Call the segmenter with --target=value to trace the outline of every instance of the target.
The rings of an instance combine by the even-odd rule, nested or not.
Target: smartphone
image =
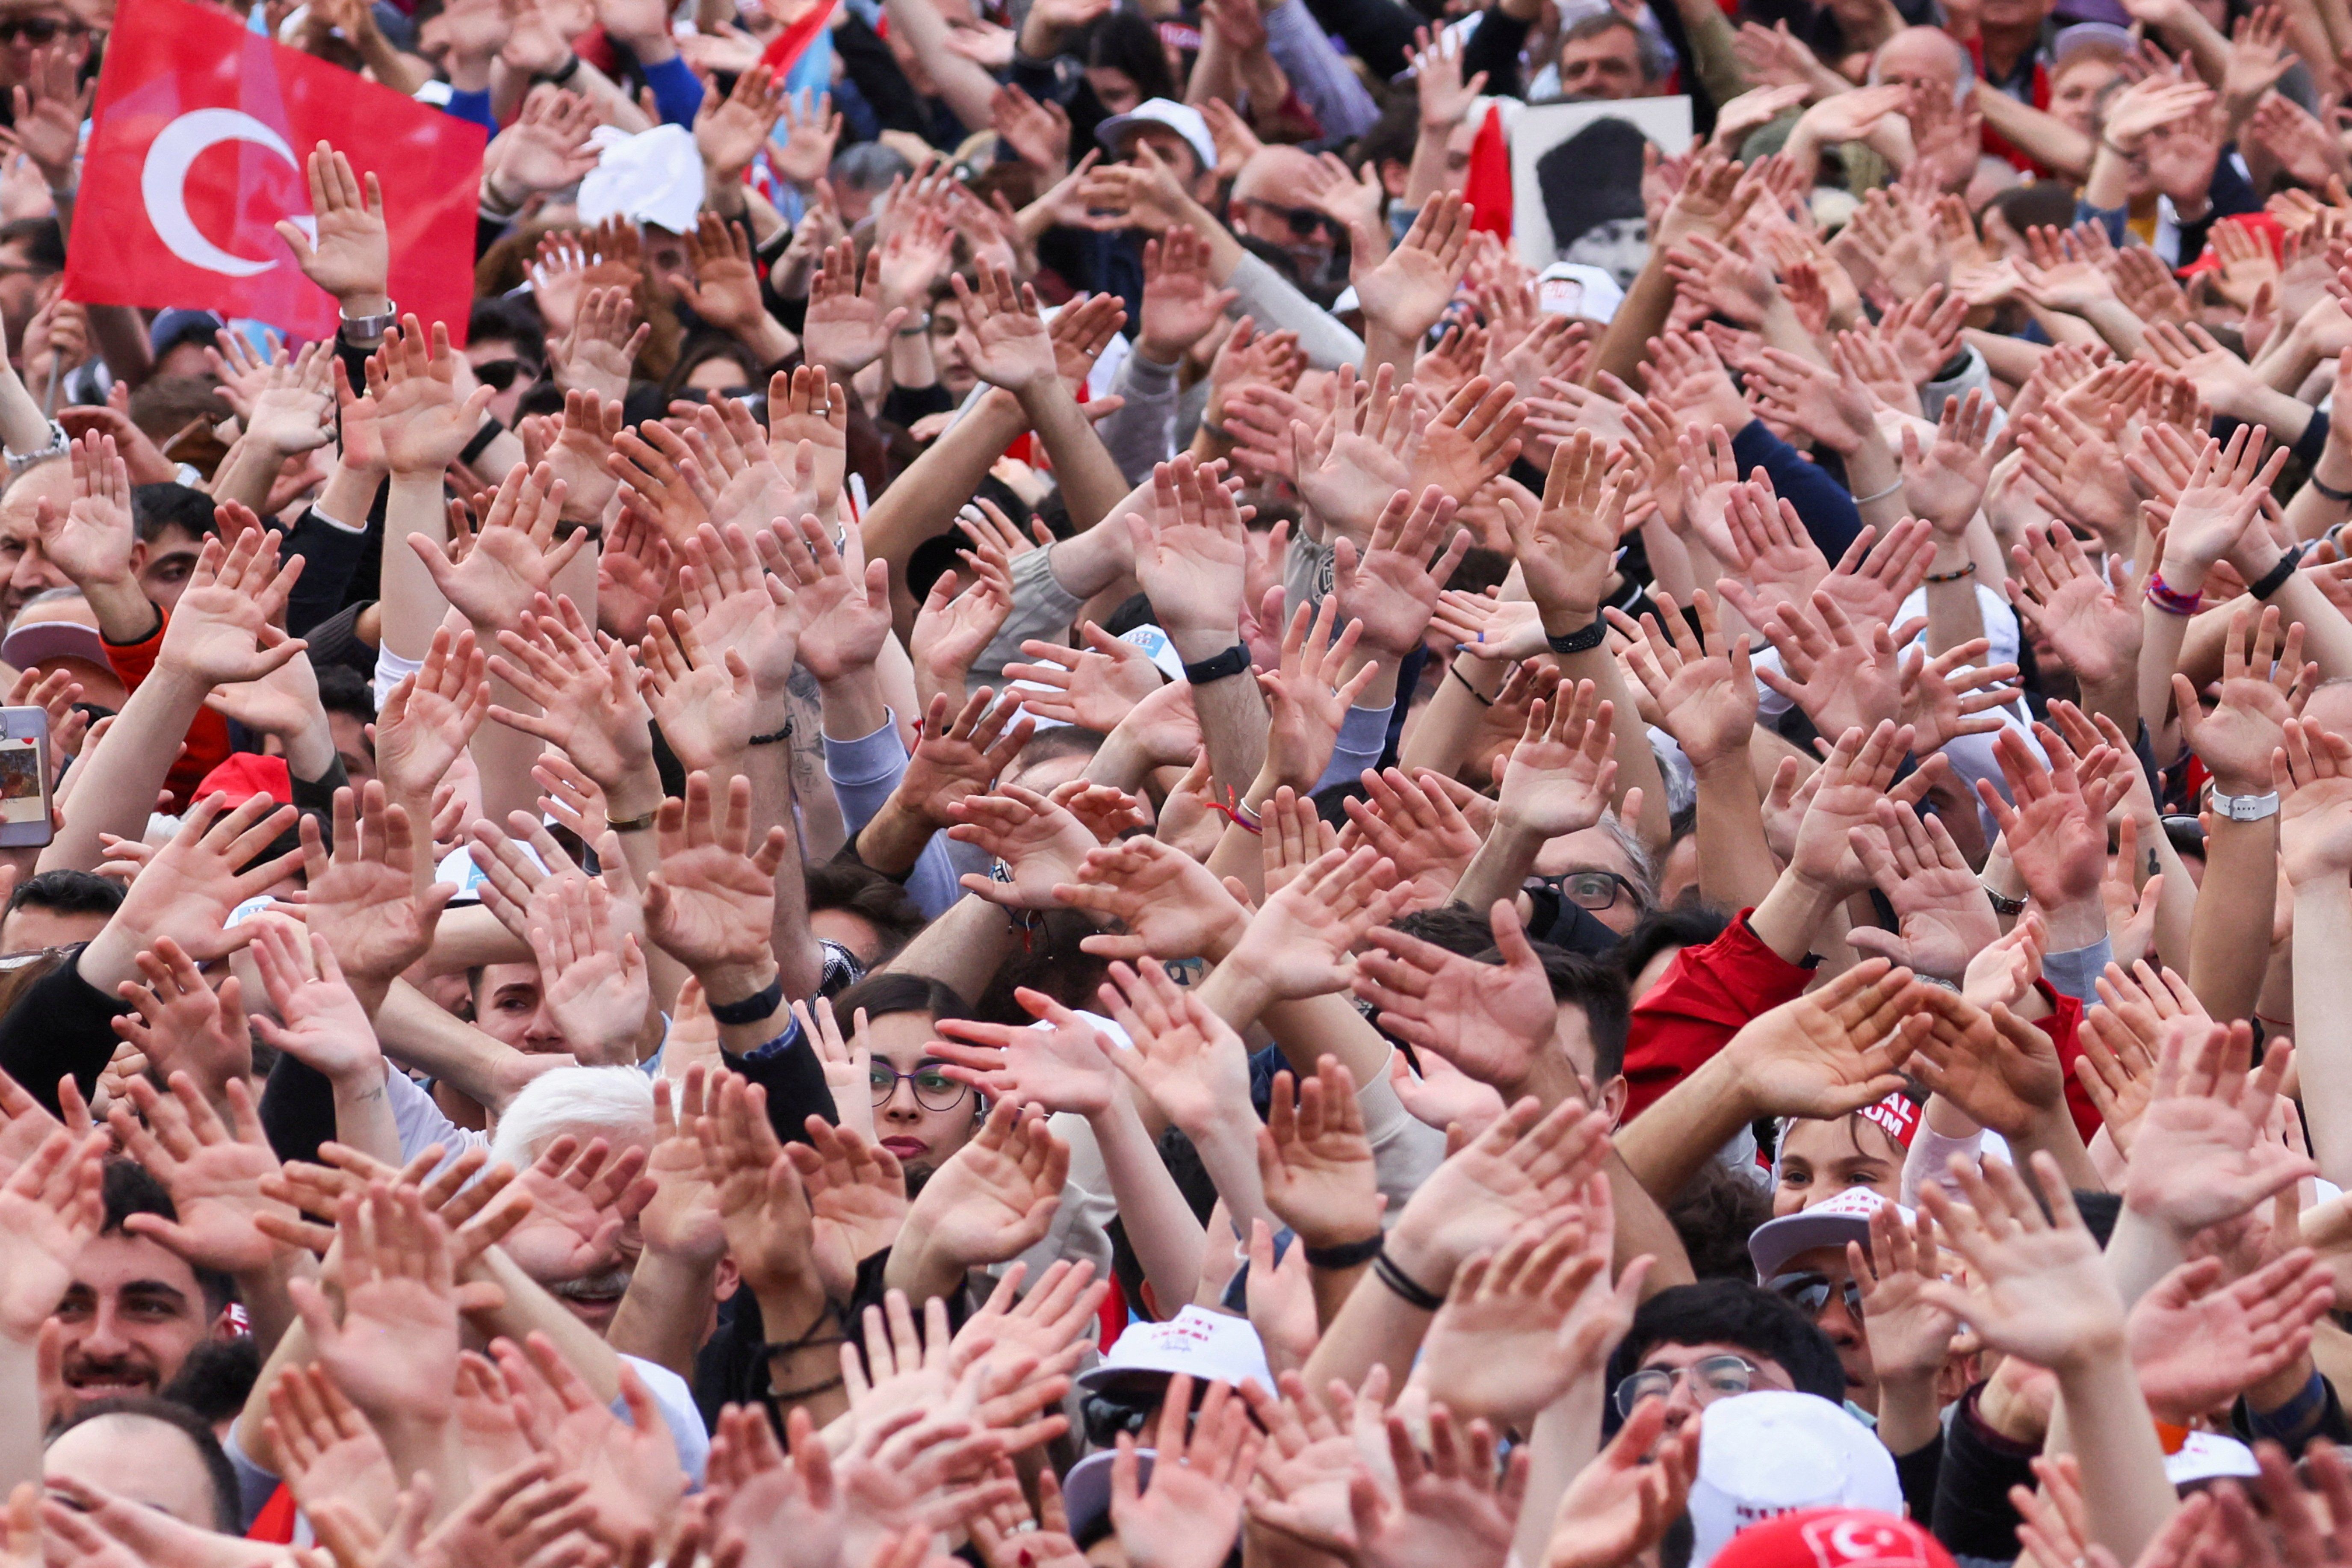
[[[0,707],[0,847],[46,846],[52,838],[51,765],[47,713],[40,706]]]

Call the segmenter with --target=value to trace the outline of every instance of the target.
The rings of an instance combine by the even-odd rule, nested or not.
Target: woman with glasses
[[[877,1139],[904,1167],[910,1194],[970,1140],[985,1110],[978,1093],[949,1077],[930,1051],[940,1019],[970,1016],[970,1008],[952,988],[925,976],[887,972],[869,977],[841,994],[835,1001],[835,1016],[845,1021],[866,1013],[867,1040],[872,1051],[868,1083]]]

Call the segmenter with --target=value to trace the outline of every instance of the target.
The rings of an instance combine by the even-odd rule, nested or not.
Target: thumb
[[[304,232],[289,220],[278,220],[274,226],[276,231],[287,243],[295,255],[299,267],[307,269],[314,258],[315,252]]]

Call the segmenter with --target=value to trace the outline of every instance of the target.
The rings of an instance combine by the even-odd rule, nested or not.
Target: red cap
[[[257,795],[265,795],[279,805],[291,804],[290,772],[284,758],[248,752],[234,752],[205,775],[192,797],[197,800],[215,792],[225,795],[231,810]]]
[[[1709,1568],[1955,1568],[1950,1552],[1912,1521],[1866,1510],[1806,1510],[1744,1528],[1717,1553]]]
[[[1735,1535],[1713,1559],[1709,1568],[1956,1568],[1953,1558],[1926,1530],[1909,1521],[1867,1510],[1833,1508],[1791,1512],[1754,1525]]]

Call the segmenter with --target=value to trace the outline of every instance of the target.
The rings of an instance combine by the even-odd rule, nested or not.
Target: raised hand
[[[928,1247],[960,1269],[1007,1261],[1044,1238],[1059,1206],[1069,1162],[1069,1148],[1049,1131],[1042,1116],[1025,1113],[1011,1101],[998,1101],[974,1136],[931,1175],[909,1210],[907,1229],[922,1233]]]
[[[449,604],[470,620],[478,635],[519,625],[541,595],[554,596],[554,580],[588,542],[587,532],[576,530],[559,539],[558,529],[566,491],[549,467],[529,469],[518,463],[500,484],[477,530],[463,511],[452,509],[452,537],[445,546],[422,534],[409,534],[408,542]]]
[[[1887,898],[1898,919],[1900,935],[1857,925],[1848,935],[1858,951],[1880,954],[1927,975],[1958,983],[1979,952],[2000,937],[1999,925],[1977,877],[1938,818],[1926,817],[1883,800],[1874,805],[1871,823],[1850,829],[1850,843],[1874,883]]]
[[[1397,884],[1395,866],[1369,846],[1326,850],[1270,893],[1252,921],[1234,958],[1278,997],[1296,998],[1342,991],[1349,984],[1347,961],[1353,949],[1374,928],[1383,926],[1403,910],[1411,889]],[[1283,849],[1277,834],[1269,833],[1264,841],[1270,871]]]
[[[772,826],[755,850],[751,842],[751,781],[740,775],[730,780],[723,816],[715,805],[710,777],[699,772],[688,777],[686,798],[664,801],[657,826],[662,868],[647,879],[644,903],[646,926],[652,940],[694,973],[715,1005],[739,1002],[763,990],[776,973],[775,957],[770,946],[777,870],[788,843],[786,828]]]
[[[931,1043],[927,1050],[947,1065],[947,1075],[991,1097],[1045,1111],[1096,1115],[1108,1109],[1118,1089],[1118,1075],[1092,1024],[1045,994],[1019,986],[1013,997],[1042,1026],[1037,1027],[943,1019],[937,1026],[944,1039]]]
[[[705,647],[692,620],[681,610],[668,622],[652,619],[640,650],[644,671],[640,690],[646,709],[660,726],[664,741],[688,771],[712,771],[740,754],[757,731],[761,705],[757,682],[740,653],[731,647],[717,658]]]
[[[649,710],[640,692],[641,673],[621,642],[599,650],[595,630],[567,596],[521,613],[519,630],[500,629],[497,635],[504,652],[488,659],[488,670],[541,710],[535,715],[493,704],[488,717],[560,748],[610,798],[619,795],[625,783],[649,773],[654,760]]]
[[[1919,999],[1925,989],[1907,970],[1891,968],[1884,959],[1872,959],[1848,970],[1828,984],[1757,1016],[1735,1035],[1725,1050],[1756,1102],[1777,1113],[1824,1119],[1843,1116],[1901,1089],[1900,1070],[1929,1030]]]
[[[2054,1158],[2037,1152],[2033,1166],[2052,1216],[2046,1220],[2035,1194],[2013,1169],[1999,1160],[1952,1161],[1949,1173],[1965,1195],[1965,1205],[1934,1183],[1921,1187],[1920,1203],[1969,1267],[1969,1289],[1937,1279],[1919,1285],[1919,1297],[1966,1321],[1992,1347],[2063,1373],[2122,1345],[2125,1315],[2122,1300],[2102,1261],[2098,1245],[2084,1226]]]
[[[1874,1209],[1869,1221],[1869,1248],[1850,1241],[1845,1247],[1852,1278],[1864,1286],[1863,1316],[1874,1372],[1884,1382],[1919,1382],[1933,1379],[1944,1367],[1958,1321],[1944,1306],[1926,1298],[1920,1287],[1940,1275],[1935,1223],[1927,1214],[1916,1215],[1907,1226],[1894,1205]]]
[[[1008,908],[1040,910],[1057,908],[1056,889],[1073,880],[1098,840],[1066,808],[1035,792],[1007,784],[990,794],[971,794],[947,806],[950,838],[975,845],[1001,863],[997,874],[964,873],[960,879],[965,889]]]
[[[1782,670],[1763,667],[1755,673],[1771,689],[1801,708],[1822,732],[1832,734],[1858,726],[1865,729],[1897,716],[1901,704],[1902,662],[1894,631],[1885,621],[1856,622],[1831,595],[1817,590],[1808,606],[1781,603],[1759,629],[1781,655]]]
[[[1250,911],[1202,863],[1158,838],[1130,837],[1088,849],[1072,881],[1053,888],[1057,901],[1115,919],[1127,928],[1123,933],[1097,932],[1081,939],[1082,949],[1100,956],[1135,961],[1149,958],[1170,961],[1198,956],[1220,963],[1234,951],[1249,926]]]
[[[1192,1407],[1192,1378],[1181,1373],[1171,1380],[1153,1436],[1156,1458],[1149,1485],[1139,1487],[1136,1438],[1124,1431],[1118,1434],[1111,1479],[1110,1513],[1121,1546],[1137,1568],[1215,1568],[1229,1551],[1241,1524],[1245,1488],[1263,1440],[1250,1423],[1247,1407],[1227,1383],[1212,1383],[1196,1415]]]
[[[809,1198],[812,1218],[811,1254],[818,1279],[831,1299],[845,1299],[854,1291],[861,1263],[893,1246],[909,1208],[905,1173],[896,1156],[854,1127],[830,1125],[820,1116],[809,1116],[804,1126],[809,1141],[784,1148]]]
[[[1343,536],[1336,545],[1333,590],[1344,616],[1361,626],[1360,640],[1367,649],[1399,659],[1420,645],[1441,591],[1472,542],[1468,530],[1455,530],[1449,539],[1440,531],[1450,522],[1458,503],[1433,485],[1415,497],[1406,489],[1393,493],[1375,523],[1368,547],[1360,555],[1354,542]],[[1443,539],[1444,547],[1433,563],[1430,555]]]
[[[1540,607],[1547,635],[1565,636],[1586,629],[1598,618],[1599,605],[1614,568],[1614,556],[1623,524],[1628,486],[1625,476],[1610,472],[1606,448],[1588,431],[1582,431],[1556,447],[1539,510],[1532,516],[1516,500],[1506,497],[1500,505],[1530,595]]]
[[[1994,751],[2014,805],[1985,780],[1978,781],[1978,791],[1999,825],[2016,871],[2046,917],[2080,901],[2096,898],[2105,866],[2105,809],[2094,802],[2073,754],[2061,742],[2051,747],[2052,765],[2045,767],[2019,733],[2006,729],[1995,741]],[[2044,744],[2056,740],[2054,732],[2043,730]]]
[[[1579,1376],[1595,1373],[1612,1347],[1609,1329],[1619,1313],[1629,1320],[1647,1264],[1630,1265],[1612,1289],[1607,1232],[1591,1233],[1578,1215],[1545,1236],[1523,1228],[1496,1252],[1474,1257],[1456,1273],[1445,1304],[1433,1321],[1411,1384],[1450,1408],[1510,1423],[1530,1422]],[[1579,1311],[1580,1305],[1596,1295],[1616,1310],[1609,1312]]]
[[[377,1183],[341,1202],[337,1219],[342,1273],[340,1319],[320,1286],[307,1279],[289,1279],[287,1289],[310,1333],[320,1363],[341,1390],[381,1430],[411,1431],[445,1422],[452,1411],[458,1352],[457,1311],[447,1237],[440,1219],[425,1211],[417,1187]]]
[[[1921,1001],[1934,1020],[1906,1069],[1979,1124],[2015,1141],[2023,1139],[2045,1118],[2063,1113],[2064,1073],[2049,1036],[2000,1003],[1987,1010],[1953,993],[1933,987],[1935,994],[1921,994]]]
[[[392,474],[404,477],[437,476],[457,459],[478,429],[496,389],[476,384],[469,393],[459,391],[459,360],[444,324],[436,321],[429,339],[414,314],[404,317],[397,333],[387,333],[381,350],[367,364],[367,394],[374,407],[374,430]]]
[[[1033,290],[1026,283],[1016,288],[1009,272],[983,261],[978,268],[979,287],[977,290],[958,273],[950,277],[963,322],[956,336],[958,351],[981,377],[1020,395],[1043,385],[1058,374],[1053,349]]]
[[[2316,666],[2304,663],[2302,623],[2287,626],[2281,642],[2281,613],[2275,605],[2263,606],[2257,618],[2250,601],[2242,601],[2232,613],[2223,655],[2220,700],[2211,713],[2205,712],[2193,683],[2176,673],[2172,686],[2184,739],[2213,775],[2217,790],[2232,795],[2267,794],[2273,778],[2270,758],[2284,746],[2285,721],[2298,717],[2317,675]]]
[[[2135,1135],[2163,1157],[2132,1162],[2124,1194],[2127,1208],[2185,1240],[2196,1231],[2245,1213],[2317,1168],[2312,1162],[2263,1134],[2293,1055],[2292,1047],[2276,1041],[2251,1072],[2252,1036],[2249,1026],[2182,1016],[2163,1024],[2152,1096]]]
[[[634,1065],[650,1000],[648,968],[635,935],[613,933],[612,897],[603,881],[583,878],[552,879],[550,898],[534,900],[529,942],[539,962],[544,1001],[568,1047],[583,1065]]]
[[[1211,476],[1197,469],[1188,455],[1155,468],[1150,514],[1130,511],[1123,520],[1135,552],[1135,574],[1163,626],[1188,659],[1205,659],[1233,645],[1238,631],[1249,554],[1242,521],[1231,492]]]
[[[985,794],[1035,731],[1034,721],[1023,717],[1017,702],[993,703],[994,691],[984,686],[967,698],[950,722],[949,697],[943,693],[932,697],[921,737],[893,797],[915,818],[937,830],[954,824],[953,806],[972,795]]]
[[[470,627],[453,634],[446,626],[436,629],[420,670],[403,679],[387,696],[376,726],[376,756],[380,774],[390,798],[421,808],[429,805],[436,788],[464,751],[488,710],[485,659]]]
[[[53,1130],[0,1188],[0,1332],[22,1349],[32,1347],[72,1283],[74,1268],[87,1243],[97,1236],[103,1217],[100,1162],[109,1142],[106,1131],[87,1130],[78,1134],[60,1127]]]
[[[1360,260],[1351,276],[1367,319],[1403,342],[1417,342],[1443,314],[1467,266],[1472,216],[1457,194],[1448,192],[1425,205],[1403,241],[1375,265],[1367,267]]]
[[[119,934],[137,947],[152,947],[168,937],[198,964],[215,961],[246,945],[254,933],[244,927],[226,929],[227,916],[241,903],[262,893],[300,868],[299,851],[257,864],[255,859],[296,819],[292,806],[276,807],[267,795],[257,795],[224,813],[226,796],[216,794],[197,802],[184,818],[181,828],[139,874],[108,926],[93,945],[112,944]],[[121,968],[127,973],[131,962],[127,952]]]
[[[289,220],[279,220],[274,226],[292,250],[304,277],[338,299],[347,318],[379,314],[388,307],[389,241],[381,188],[374,174],[365,175],[364,191],[347,157],[321,140],[305,159],[314,229],[310,232]]]
[[[1174,1123],[1197,1141],[1206,1140],[1220,1122],[1233,1117],[1248,1100],[1247,1063],[1238,1037],[1191,991],[1177,986],[1161,965],[1148,963],[1137,969],[1115,961],[1099,993],[1106,1011],[1129,1035],[1131,1048],[1121,1050],[1104,1046],[1121,1072]]]
[[[1003,673],[1008,681],[1021,683],[1021,706],[1038,716],[1108,732],[1142,700],[1169,682],[1141,647],[1107,633],[1098,622],[1088,619],[1076,629],[1086,647],[1076,648],[1032,640],[1022,643],[1022,653],[1037,663],[1007,663]]]
[[[300,556],[278,565],[275,532],[249,530],[226,548],[217,538],[206,538],[188,584],[173,610],[156,656],[157,667],[208,687],[260,679],[308,649],[304,640],[287,637],[278,623],[304,563]]]
[[[224,979],[217,994],[187,954],[171,937],[159,937],[152,950],[139,953],[136,961],[143,984],[122,983],[117,993],[132,1005],[133,1014],[113,1019],[115,1033],[144,1056],[152,1069],[162,1075],[185,1069],[209,1096],[220,1097],[228,1082],[249,1077],[252,1069],[251,1046],[242,998],[242,983],[234,975]]]
[[[2323,884],[2352,873],[2352,741],[2313,723],[2292,718],[2283,725],[2284,767],[2278,770],[2275,785],[2280,794],[2280,855],[2284,874],[2297,887]]]
[[[137,1213],[124,1221],[124,1229],[169,1247],[197,1268],[234,1274],[257,1272],[276,1259],[279,1246],[255,1225],[257,1214],[292,1215],[291,1209],[262,1195],[259,1180],[278,1171],[246,1079],[231,1079],[225,1096],[230,1120],[225,1124],[187,1073],[173,1073],[168,1099],[144,1079],[132,1079],[129,1089],[132,1108],[116,1104],[108,1120],[113,1133],[139,1163],[160,1180],[172,1196],[175,1217]]]
[[[1643,616],[1638,627],[1612,609],[1611,622],[1632,638],[1624,662],[1663,715],[1664,726],[1696,769],[1746,749],[1758,712],[1748,637],[1743,634],[1735,642],[1724,634],[1714,599],[1703,590],[1694,593],[1692,607],[1700,624],[1696,637],[1673,596],[1660,589],[1654,594],[1660,614]],[[1596,728],[1606,732],[1612,721],[1602,716]],[[1507,794],[1511,783],[1507,770],[1503,787]],[[1577,696],[1584,701],[1589,681]]]
[[[1276,1072],[1267,1121],[1257,1132],[1257,1162],[1268,1208],[1309,1247],[1328,1248],[1360,1242],[1379,1233],[1384,1201],[1380,1194],[1353,1075],[1335,1057],[1324,1056],[1314,1075],[1295,1079],[1286,1069]]]
[[[1500,965],[1464,957],[1404,932],[1381,926],[1366,933],[1373,948],[1360,954],[1353,986],[1357,995],[1380,1009],[1381,1027],[1419,1050],[1438,1056],[1473,1079],[1509,1091],[1530,1077],[1538,1056],[1551,1042],[1558,1011],[1539,958],[1528,941],[1514,904],[1500,900],[1491,913]]]

